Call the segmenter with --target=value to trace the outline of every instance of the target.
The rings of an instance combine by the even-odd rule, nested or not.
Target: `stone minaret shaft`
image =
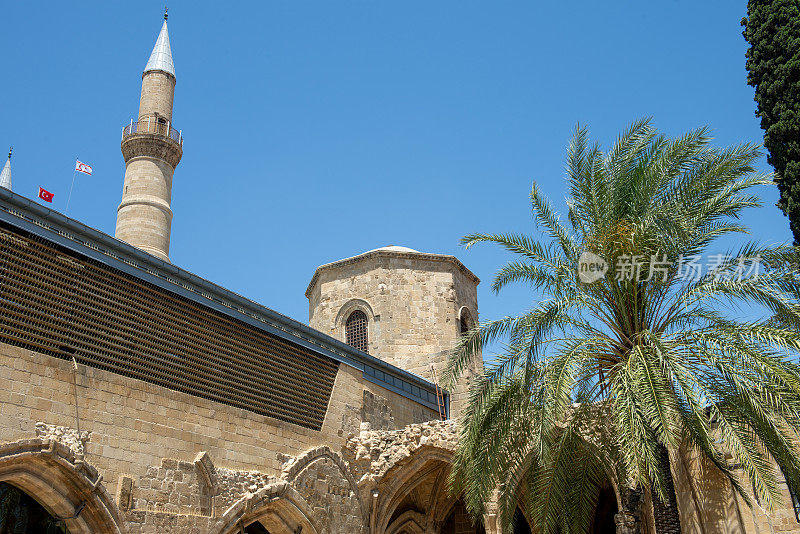
[[[126,165],[122,199],[118,209],[115,235],[119,239],[127,242],[168,262],[172,216],[171,199],[173,173],[182,156],[182,135],[172,127],[172,114],[174,91],[176,81],[165,15],[165,20],[152,53],[143,73],[138,120],[124,128],[121,148]]]

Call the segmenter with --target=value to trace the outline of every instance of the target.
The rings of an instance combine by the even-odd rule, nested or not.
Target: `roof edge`
[[[0,220],[31,232],[80,254],[199,303],[212,309],[248,323],[286,340],[316,351],[334,360],[365,372],[366,368],[376,368],[435,394],[435,385],[424,378],[354,348],[305,324],[255,302],[106,234],[9,190],[0,187]],[[424,403],[414,396],[408,398],[436,410],[435,404]]]
[[[162,73],[166,75],[171,77],[175,82],[176,84],[177,79],[174,73],[161,69],[149,69],[151,70],[146,70],[142,72],[142,78],[151,73]]]
[[[480,284],[480,279],[459,260],[456,256],[452,255],[417,252],[403,252],[384,249],[375,249],[357,255],[321,265],[317,267],[309,283],[305,292],[306,299],[310,297],[311,292],[319,277],[321,272],[337,267],[358,262],[367,257],[376,256],[434,261],[438,262],[451,263],[457,267],[459,271],[475,282],[476,286]]]

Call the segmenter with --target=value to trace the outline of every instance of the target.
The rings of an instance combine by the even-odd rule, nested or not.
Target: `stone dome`
[[[393,245],[389,245],[391,246],[386,246],[374,249],[367,252],[382,251],[386,251],[410,253],[419,253],[419,251],[411,248],[401,246]]]

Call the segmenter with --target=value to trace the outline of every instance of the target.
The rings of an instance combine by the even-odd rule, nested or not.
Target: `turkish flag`
[[[39,198],[47,202],[52,202],[54,195],[54,194],[47,191],[41,187],[39,187]]]

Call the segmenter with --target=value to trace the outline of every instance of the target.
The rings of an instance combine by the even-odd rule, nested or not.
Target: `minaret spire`
[[[167,26],[167,13],[165,9],[165,19],[155,45],[143,73],[138,118],[123,128],[121,147],[126,166],[122,200],[118,208],[115,237],[139,248],[163,260],[168,261],[172,218],[171,201],[173,174],[182,156],[182,133],[174,127],[172,120],[173,103],[176,80]]]
[[[174,78],[175,74],[167,24],[168,15],[165,7],[164,22],[156,42],[143,73],[160,70],[172,75]]]
[[[12,190],[11,163],[11,159],[12,155],[13,147],[9,147],[8,158],[3,168],[0,172],[0,187],[3,187],[9,190]]]

